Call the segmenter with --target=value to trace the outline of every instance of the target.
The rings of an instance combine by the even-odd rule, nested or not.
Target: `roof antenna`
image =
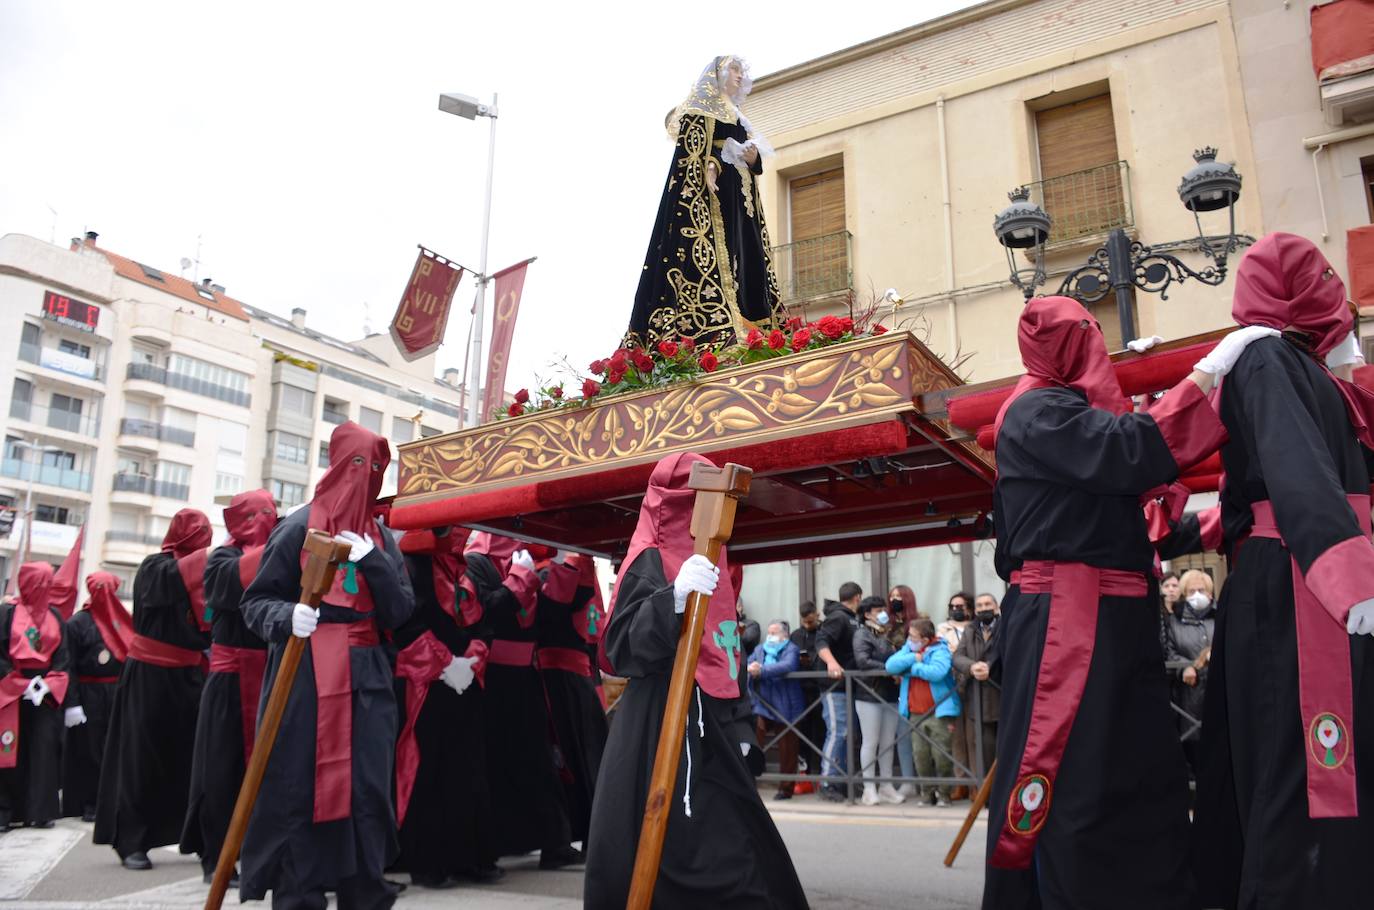
[[[365,338],[373,334],[370,312],[370,304],[364,300],[363,305],[364,312],[363,325],[363,334]]]

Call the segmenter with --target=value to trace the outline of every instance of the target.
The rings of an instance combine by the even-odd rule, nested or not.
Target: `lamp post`
[[[1165,300],[1170,284],[1191,278],[1209,286],[1218,286],[1226,280],[1228,256],[1253,239],[1235,232],[1235,206],[1241,191],[1242,178],[1230,164],[1216,161],[1217,149],[1209,147],[1194,151],[1195,166],[1185,174],[1178,188],[1181,203],[1194,214],[1199,236],[1194,240],[1162,245],[1170,247],[1191,246],[1212,259],[1212,264],[1200,270],[1194,270],[1177,257],[1131,239],[1122,227],[1111,230],[1104,245],[1096,250],[1084,265],[1067,273],[1057,293],[1072,297],[1085,304],[1095,304],[1115,292],[1123,345],[1136,337],[1132,306],[1135,289],[1158,294]],[[1007,252],[1011,280],[1028,301],[1045,280],[1044,251],[1053,219],[1037,204],[1031,202],[1028,187],[1020,187],[1010,193],[1012,203],[994,218],[994,232]],[[1202,229],[1200,213],[1228,209],[1229,229],[1226,237],[1209,237]],[[1033,268],[1017,268],[1015,250],[1031,250]]]
[[[496,121],[498,116],[497,96],[494,92],[489,106],[470,96],[454,93],[440,93],[439,110],[471,120],[481,116],[490,118],[489,141],[483,224],[477,295],[469,356],[470,370],[465,380],[468,384],[469,426],[475,426],[479,420],[481,401],[482,343],[485,291],[488,280],[488,246],[493,179]]]

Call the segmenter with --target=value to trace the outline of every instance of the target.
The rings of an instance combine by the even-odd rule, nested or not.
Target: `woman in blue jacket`
[[[769,625],[766,638],[751,653],[747,667],[759,742],[762,747],[781,732],[778,742],[780,774],[795,775],[798,770],[798,742],[795,730],[785,727],[785,723],[794,723],[804,711],[805,701],[799,680],[786,678],[788,674],[799,670],[800,648],[789,640],[789,624],[778,619]],[[791,799],[795,783],[790,779],[780,782],[775,799]]]
[[[952,669],[952,656],[947,643],[936,634],[934,624],[928,619],[916,619],[908,623],[908,642],[887,660],[885,670],[900,677],[899,709],[903,716],[921,718],[914,726],[913,748],[918,776],[923,777],[953,777],[951,742],[955,719],[960,715],[961,705]],[[917,800],[944,806],[949,806],[948,785],[936,785],[917,795]]]

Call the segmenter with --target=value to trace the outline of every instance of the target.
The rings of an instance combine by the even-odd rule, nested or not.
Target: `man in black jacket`
[[[985,774],[996,753],[996,736],[1000,702],[1000,692],[990,679],[990,664],[994,662],[998,619],[1000,615],[1000,607],[994,595],[983,593],[976,598],[974,612],[974,627],[962,637],[953,656],[953,665],[957,674],[959,695],[963,706],[961,721],[956,732],[963,732],[971,770]],[[975,699],[981,706],[982,738],[981,762],[977,746],[977,710]]]
[[[823,666],[816,654],[816,640],[822,616],[812,601],[802,602],[800,610],[800,624],[790,637],[791,642],[799,648],[799,669],[804,670],[818,670]],[[821,707],[809,709],[797,723],[797,728],[801,738],[799,745],[799,757],[808,773],[816,774],[821,766],[821,749],[825,735],[825,728]],[[818,679],[802,679],[801,684],[804,703],[808,708],[820,699],[820,685]]]
[[[856,582],[846,582],[838,589],[839,603],[826,604],[824,618],[816,637],[816,653],[827,669],[831,684],[822,697],[824,717],[827,730],[821,773],[828,777],[842,776],[846,771],[846,739],[848,731],[850,708],[844,689],[836,681],[842,679],[845,671],[854,669],[853,636],[858,624],[854,614],[862,597],[862,588]],[[845,797],[845,788],[828,782],[821,789],[822,798],[833,801],[842,801]]]

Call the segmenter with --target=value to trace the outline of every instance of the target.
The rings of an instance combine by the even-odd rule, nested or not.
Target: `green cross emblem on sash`
[[[735,620],[719,622],[720,631],[713,634],[713,640],[716,645],[726,652],[731,680],[736,680],[738,675],[738,660],[736,656],[741,643],[738,634],[738,625]]]
[[[597,634],[597,627],[599,616],[599,612],[594,603],[589,603],[587,610],[587,627],[589,635],[594,636]]]
[[[32,648],[36,651],[40,651],[41,634],[36,627],[30,626],[25,632],[25,636],[28,640]]]

